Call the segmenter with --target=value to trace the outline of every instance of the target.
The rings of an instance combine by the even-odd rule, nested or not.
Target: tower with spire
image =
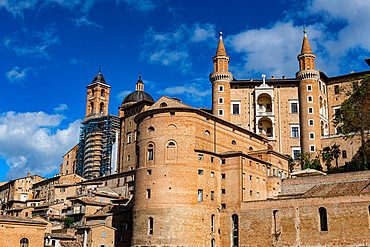
[[[213,58],[214,67],[214,71],[210,74],[209,78],[212,84],[212,112],[214,115],[227,121],[230,121],[231,114],[230,95],[230,83],[233,79],[233,75],[228,71],[228,66],[230,58],[227,56],[222,36],[221,30],[219,34],[220,36],[216,54]]]
[[[301,153],[307,153],[305,154],[314,153],[321,149],[320,110],[320,99],[324,96],[321,96],[321,90],[319,89],[320,79],[320,74],[318,70],[315,70],[315,59],[316,55],[312,52],[305,28],[303,31],[304,35],[303,39],[301,52],[298,56],[299,66],[300,70],[296,74],[296,78],[300,81],[298,89],[299,96],[300,124],[300,131]]]

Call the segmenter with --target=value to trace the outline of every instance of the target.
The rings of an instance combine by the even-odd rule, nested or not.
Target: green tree
[[[288,162],[288,168],[290,173],[292,173],[296,164],[292,156],[288,155],[287,155],[289,159]]]
[[[334,159],[332,149],[331,151],[331,147],[328,146],[328,147],[323,148],[322,153],[322,159],[325,164],[327,168],[327,170],[330,170],[331,164],[331,163]]]
[[[67,217],[63,219],[63,222],[64,228],[70,228],[74,222],[74,218],[71,217]]]
[[[301,162],[301,166],[302,170],[310,168],[311,169],[313,169],[321,171],[323,170],[319,160],[317,157],[311,158],[311,154],[308,155],[303,153],[299,153],[301,154],[298,154],[298,158]]]
[[[334,158],[335,158],[336,162],[336,166],[338,169],[338,159],[341,153],[341,151],[339,147],[340,147],[340,145],[335,144],[331,147],[331,151],[332,153]]]
[[[360,151],[364,165],[367,167],[368,165],[367,159],[368,147],[367,142],[369,141],[370,119],[370,73],[364,76],[360,82],[360,86],[356,86],[355,82],[351,90],[348,90],[344,93],[349,97],[341,105],[340,110],[336,112],[333,122],[339,133],[343,134],[343,136],[346,140],[354,137],[354,133],[359,133],[361,138],[361,146]]]

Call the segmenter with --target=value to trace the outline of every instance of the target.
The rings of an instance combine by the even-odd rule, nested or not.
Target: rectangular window
[[[226,175],[225,177],[225,174],[221,174],[221,179],[225,179]]]
[[[153,172],[149,169],[148,171],[147,169],[147,175],[151,175],[152,173]]]
[[[342,158],[345,159],[347,158],[347,152],[348,151],[344,150],[342,152]]]
[[[170,112],[170,115],[173,116],[175,115],[175,112]]]
[[[292,131],[291,136],[293,138],[298,138],[299,136],[299,127],[292,127],[291,130]]]
[[[309,107],[308,109],[308,113],[311,114],[313,114],[313,107]]]
[[[340,92],[339,87],[340,86],[336,85],[334,87],[334,92],[335,94],[339,94]]]
[[[201,161],[203,161],[204,157],[202,154],[198,154],[198,159]]]
[[[325,95],[326,93],[326,86],[327,85],[323,84],[323,91]]]
[[[271,128],[267,127],[266,130],[267,134],[271,134]]]
[[[254,195],[253,194],[252,190],[250,190],[250,196]]]
[[[226,190],[225,189],[221,189],[221,194],[225,194],[226,192]]]
[[[240,103],[232,103],[232,114],[237,115],[241,114],[240,113]]]
[[[151,198],[151,190],[149,189],[146,190],[146,195],[147,199]]]
[[[211,157],[211,163],[214,163],[214,157]]]
[[[219,88],[219,92],[223,92],[224,90],[224,86],[220,85]]]
[[[148,235],[153,235],[153,228],[154,224],[153,219],[152,217],[149,218],[148,227]]]
[[[309,133],[309,138],[310,140],[314,140],[315,138],[315,134],[313,133]]]
[[[312,91],[312,85],[307,85],[307,91]]]
[[[107,237],[105,235],[105,231],[103,231],[102,234],[102,238],[103,238]]]
[[[319,90],[322,91],[322,83],[323,82],[319,81]]]
[[[298,160],[298,156],[300,152],[300,150],[299,149],[295,149],[294,151],[293,149],[293,158],[294,160]]]
[[[127,161],[130,161],[130,155],[127,156]]]
[[[211,200],[214,200],[214,191],[211,191]]]
[[[223,109],[219,109],[218,113],[220,113],[217,115],[221,116],[225,115],[223,113]]]
[[[226,160],[225,159],[221,159],[221,163],[222,165],[226,164]]]
[[[315,145],[310,145],[310,152],[315,152]]]
[[[293,114],[297,114],[298,112],[298,103],[291,103],[291,113]]]
[[[250,180],[252,180],[252,175],[250,175]]]
[[[226,204],[221,204],[221,209],[226,209]]]
[[[276,175],[275,170],[274,168],[273,170],[273,176],[275,176]]]
[[[200,190],[199,188],[198,193],[198,202],[202,202],[203,200],[203,190]]]
[[[153,149],[148,149],[148,160],[150,160],[148,161],[153,160]]]
[[[266,109],[270,110],[271,108],[271,104],[266,104]]]
[[[219,99],[219,104],[223,104],[223,98],[221,96]]]
[[[211,172],[211,177],[214,177],[214,172]]]
[[[65,188],[64,187],[60,189],[61,192],[65,192]]]
[[[307,98],[308,102],[313,102],[313,97],[312,96],[308,96]]]
[[[198,175],[203,175],[203,170],[198,170]]]
[[[309,120],[308,121],[308,125],[310,126],[314,126],[314,121],[315,120],[311,119]]]

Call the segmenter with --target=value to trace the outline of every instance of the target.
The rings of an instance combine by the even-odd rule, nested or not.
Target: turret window
[[[308,113],[311,114],[313,114],[313,107],[309,107],[308,109]]]
[[[315,145],[310,145],[310,152],[315,152]]]
[[[218,100],[219,104],[223,104],[224,102],[223,98],[221,96]]]
[[[153,235],[153,224],[154,226],[153,218],[151,217],[149,218],[148,227],[148,235]]]
[[[218,114],[219,116],[223,116],[224,114],[223,109],[219,109]]]
[[[312,91],[312,85],[307,85],[307,91]]]
[[[308,96],[307,99],[308,102],[313,102],[313,97],[312,96]]]
[[[309,120],[308,121],[308,125],[310,126],[314,126],[314,121],[315,120],[311,119]]]
[[[220,85],[219,88],[219,92],[224,92],[224,86]]]
[[[149,144],[148,147],[148,161],[150,161],[154,160],[154,146],[153,144]]]
[[[313,133],[309,133],[309,138],[310,140],[314,140],[315,138],[315,134]]]

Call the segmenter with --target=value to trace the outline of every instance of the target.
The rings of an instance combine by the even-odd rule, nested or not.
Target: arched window
[[[215,216],[216,215],[212,214],[211,219],[211,232],[214,232],[215,230]]]
[[[160,104],[161,109],[162,108],[167,107],[167,103],[163,102]]]
[[[151,126],[148,128],[148,132],[152,132],[156,130],[153,128],[155,127]]]
[[[211,241],[211,247],[215,247],[215,240],[214,237]]]
[[[249,147],[249,151],[253,151],[253,148],[251,147]]]
[[[90,111],[92,115],[94,112],[94,104],[92,101],[90,104]]]
[[[100,103],[100,113],[103,113],[104,107],[104,103]]]
[[[29,245],[29,240],[26,238],[22,238],[20,241],[20,247],[28,247]]]
[[[279,218],[279,210],[274,210],[273,213],[273,226],[274,234],[278,234],[279,230],[278,227],[278,223],[280,219]]]
[[[95,89],[91,89],[92,95],[93,97],[95,93]]]
[[[234,139],[232,142],[232,145],[236,145],[236,141]]]
[[[154,146],[153,144],[149,144],[148,147],[148,161],[154,160]]]
[[[148,235],[153,235],[153,219],[154,218],[150,217],[148,223]]]
[[[324,207],[320,207],[319,209],[320,221],[320,227],[321,231],[328,231],[327,218],[327,212],[325,208]]]
[[[101,91],[101,97],[105,97],[105,90],[103,88]]]
[[[176,163],[177,161],[177,146],[175,142],[176,141],[169,141],[166,146],[166,162],[172,163]]]
[[[207,129],[205,132],[205,135],[209,136],[210,134],[210,133]]]
[[[239,239],[238,222],[238,215],[234,214],[233,216],[232,214],[232,246],[234,247],[238,247],[239,245]]]

